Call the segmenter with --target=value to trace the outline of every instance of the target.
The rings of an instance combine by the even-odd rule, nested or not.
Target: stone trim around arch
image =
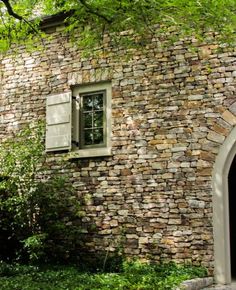
[[[215,276],[216,282],[220,284],[231,284],[231,273],[230,250],[229,225],[229,218],[228,195],[228,175],[231,164],[236,153],[236,127],[234,127],[226,138],[217,155],[213,171],[213,219],[214,245]]]

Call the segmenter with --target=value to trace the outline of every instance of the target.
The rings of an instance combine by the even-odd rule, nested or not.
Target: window
[[[68,93],[49,96],[47,99],[47,121],[46,144],[47,151],[71,150],[78,154],[78,157],[99,156],[110,155],[111,151],[111,84],[107,82],[94,84],[84,85],[73,88],[72,93]]]
[[[106,125],[105,95],[105,91],[98,91],[98,92],[83,94],[80,97],[80,106],[81,110],[80,119],[80,132],[81,148],[99,147],[105,145]]]

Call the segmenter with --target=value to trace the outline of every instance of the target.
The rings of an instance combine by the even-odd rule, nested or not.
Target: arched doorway
[[[235,155],[230,168],[228,176],[228,184],[229,204],[229,219],[230,239],[230,250],[231,270],[231,278],[236,281],[236,215],[235,211],[236,199],[236,157]]]
[[[236,127],[233,128],[221,147],[220,149],[214,165],[213,176],[213,220],[214,242],[215,277],[216,282],[222,284],[230,284],[232,279],[231,272],[231,264],[232,264],[232,272],[234,272],[234,266],[236,269],[236,256],[234,262],[234,255],[232,252],[232,263],[231,263],[230,234],[230,219],[229,198],[232,203],[230,192],[231,194],[231,190],[228,185],[228,176],[231,181],[232,177],[232,173],[230,173],[230,168],[232,168],[231,172],[235,172],[234,169],[234,158],[236,154]],[[234,225],[236,231],[236,222],[232,223],[231,220],[231,224]],[[236,218],[236,212],[234,209],[235,216]]]

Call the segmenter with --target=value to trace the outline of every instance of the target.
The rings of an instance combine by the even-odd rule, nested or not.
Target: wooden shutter
[[[69,150],[71,149],[71,125],[72,103],[72,97],[70,92],[64,93],[55,95],[51,95],[47,97],[46,104],[46,151],[50,151]]]

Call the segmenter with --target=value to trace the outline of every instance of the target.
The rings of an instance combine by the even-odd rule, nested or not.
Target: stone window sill
[[[83,149],[72,151],[67,154],[69,154],[68,158],[69,160],[72,159],[89,158],[92,157],[102,157],[111,156],[111,148],[107,147],[105,148],[99,148]]]

